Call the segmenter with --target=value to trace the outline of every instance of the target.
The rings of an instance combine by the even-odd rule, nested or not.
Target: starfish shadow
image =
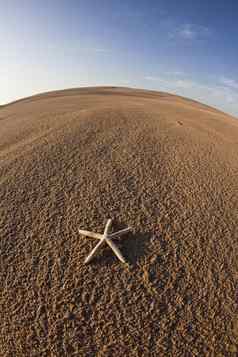
[[[127,260],[129,264],[134,265],[143,257],[146,255],[147,246],[148,246],[151,235],[151,233],[147,232],[143,232],[137,231],[127,236],[122,243],[123,244],[121,250]]]
[[[118,247],[121,251],[127,263],[131,265],[135,265],[146,253],[146,249],[149,243],[152,233],[148,232],[133,231],[128,233],[124,236],[117,238],[114,241]],[[101,253],[93,259],[94,264],[105,265],[110,265],[116,262],[120,263],[115,255],[111,252],[110,248],[106,245],[104,245]],[[117,231],[123,229],[127,227],[126,225],[120,222],[113,220],[113,230]]]

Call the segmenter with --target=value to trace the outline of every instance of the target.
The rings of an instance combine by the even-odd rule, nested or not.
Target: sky
[[[0,105],[31,95],[51,90],[85,86],[107,85],[142,88],[169,92],[191,98],[213,106],[238,117],[238,18],[238,0],[218,0],[214,1],[200,0],[120,0],[53,0],[49,1],[41,0],[0,0]]]

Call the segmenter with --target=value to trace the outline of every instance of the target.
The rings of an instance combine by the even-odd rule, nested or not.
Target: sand
[[[193,101],[164,93],[113,87],[100,87],[65,90],[38,95],[1,107],[0,114],[0,356],[184,356],[238,356],[238,239],[237,231],[238,173],[238,120],[217,110]],[[113,230],[131,226],[134,231],[116,241],[128,263],[122,264],[107,245],[103,246],[94,260],[86,266],[83,261],[98,241],[78,235],[78,228],[102,232],[108,217],[114,219]]]

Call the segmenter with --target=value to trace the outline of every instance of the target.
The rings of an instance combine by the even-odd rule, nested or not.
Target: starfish
[[[117,247],[111,240],[115,238],[125,234],[129,232],[132,229],[129,227],[121,230],[114,233],[109,234],[109,230],[111,226],[113,220],[109,219],[108,218],[103,234],[100,234],[84,230],[78,230],[80,234],[81,234],[88,237],[95,238],[100,240],[98,243],[87,257],[85,260],[85,263],[89,263],[94,256],[99,247],[104,243],[104,242],[108,244],[118,258],[121,262],[125,263],[125,260],[120,251]]]

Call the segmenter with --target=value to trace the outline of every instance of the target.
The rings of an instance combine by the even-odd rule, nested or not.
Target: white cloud
[[[186,88],[190,88],[194,86],[194,82],[186,79],[180,79],[178,80],[177,80],[174,82],[176,87]]]
[[[191,28],[193,27],[189,24],[184,25],[182,28],[180,28],[177,33],[180,37],[181,37],[185,39],[192,39],[196,37],[197,36],[197,32],[193,29]]]
[[[212,84],[208,84],[187,78],[188,76],[181,77],[176,77],[168,74],[168,72],[159,76],[155,75],[149,75],[144,77],[145,80],[150,81],[154,83],[154,89],[160,90],[192,98],[196,100],[200,101],[209,105],[217,107],[224,111],[229,112],[232,114],[237,115],[238,111],[238,94],[236,90],[236,82],[225,81],[227,85],[223,84],[223,85]],[[234,85],[229,87],[228,83]]]
[[[236,89],[238,89],[238,81],[236,81],[236,80],[224,77],[222,77],[221,79],[220,77],[220,82],[224,85],[231,88]]]
[[[92,52],[101,53],[110,53],[111,51],[111,50],[103,48],[92,48],[90,49]]]
[[[147,75],[149,76],[145,76],[144,78],[146,81],[150,81],[158,83],[161,85],[168,86],[168,87],[171,86],[171,81],[162,77],[158,76],[157,76]]]
[[[162,76],[156,76],[148,75],[150,76],[145,76],[144,79],[148,81],[152,81],[162,83],[167,85],[170,87],[190,88],[197,84],[194,83],[194,82],[185,78],[181,78],[177,79],[171,78],[170,76],[166,76],[166,78]]]
[[[160,77],[156,76],[151,76],[149,75],[144,77],[145,80],[154,81],[160,81]]]
[[[90,47],[86,48],[81,48],[80,51],[88,53],[93,52],[93,53],[104,54],[108,54],[112,53],[112,50],[110,49],[98,47]]]
[[[211,35],[211,30],[208,28],[204,26],[196,25],[187,23],[180,26],[179,26],[169,33],[169,37],[173,39],[180,39],[189,41],[190,40],[200,39],[205,38]]]

